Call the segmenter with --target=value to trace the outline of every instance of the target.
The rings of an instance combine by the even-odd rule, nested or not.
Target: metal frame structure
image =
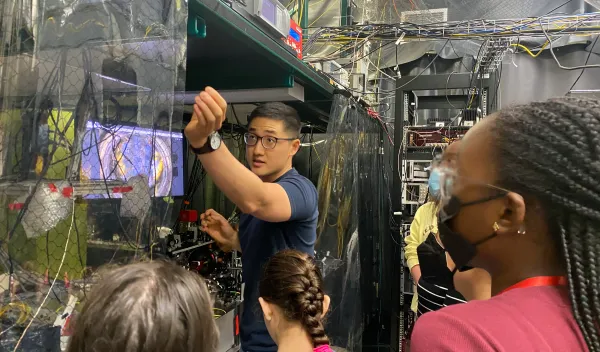
[[[600,12],[593,12],[570,15],[547,15],[539,17],[512,19],[453,21],[426,24],[404,23],[406,22],[379,24],[370,23],[351,27],[346,23],[348,27],[332,28],[325,28],[312,36],[323,36],[323,40],[330,40],[333,35],[353,36],[349,41],[367,38],[372,42],[385,41],[396,41],[403,32],[402,39],[407,41],[412,40],[468,39],[505,38],[525,36],[531,38],[542,38],[549,39],[549,36],[556,34],[564,35],[577,34],[599,34]],[[550,42],[550,50],[554,44]]]
[[[467,95],[446,95],[445,91],[449,89],[479,89],[476,93],[481,111],[482,118],[496,110],[496,99],[493,99],[498,88],[494,73],[480,77],[476,74],[466,73],[445,74],[414,76],[406,76],[396,81],[396,90],[394,132],[394,171],[392,195],[394,215],[397,224],[402,224],[403,214],[402,190],[403,186],[401,176],[397,170],[401,170],[403,161],[400,153],[406,148],[404,138],[405,132],[404,130],[411,118],[409,107],[416,102],[412,92],[426,90],[436,90],[443,91],[438,95],[418,97],[418,110],[437,109],[454,109],[458,106],[463,106],[468,97]],[[392,331],[391,346],[398,346],[398,351],[403,351],[404,321],[404,265],[397,266],[400,270],[394,274],[391,286],[393,294],[392,317],[391,327]],[[431,152],[426,150],[431,148],[414,147],[409,160],[431,160]],[[404,250],[399,252],[390,249],[388,254],[391,261],[397,263],[403,263]]]

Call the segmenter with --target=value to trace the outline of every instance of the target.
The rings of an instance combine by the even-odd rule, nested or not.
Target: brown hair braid
[[[325,333],[322,321],[323,315],[323,304],[325,296],[322,289],[323,283],[321,272],[311,256],[305,253],[288,249],[275,254],[265,266],[264,272],[259,285],[260,296],[267,302],[274,304],[280,307],[288,320],[300,322],[311,337],[314,347],[329,344],[329,340]]]

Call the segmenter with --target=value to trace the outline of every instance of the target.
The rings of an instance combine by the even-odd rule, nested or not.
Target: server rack
[[[406,141],[407,131],[411,129],[423,129],[423,126],[415,126],[415,112],[419,110],[440,109],[454,109],[458,107],[466,107],[466,102],[472,99],[474,108],[478,108],[479,117],[482,118],[496,110],[498,83],[496,79],[496,73],[482,75],[470,73],[452,73],[446,74],[407,76],[396,80],[394,132],[394,172],[392,194],[394,220],[400,225],[401,231],[410,224],[416,205],[411,205],[414,209],[409,209],[403,201],[404,178],[401,171],[404,161],[432,161],[432,147],[408,147]],[[391,325],[393,334],[391,342],[398,346],[398,351],[404,351],[406,338],[406,313],[408,305],[404,303],[407,296],[412,297],[410,277],[404,259],[404,248],[400,252],[391,250],[389,258],[395,263],[403,263],[395,274],[396,280],[392,280],[393,304]],[[447,91],[453,89],[467,89],[466,94],[447,95]],[[431,95],[417,97],[416,91],[438,91]],[[470,126],[456,126],[451,128],[466,131]]]

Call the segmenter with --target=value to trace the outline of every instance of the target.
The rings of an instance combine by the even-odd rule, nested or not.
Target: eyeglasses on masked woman
[[[504,197],[510,192],[502,188],[483,182],[459,175],[454,167],[434,166],[434,171],[439,179],[439,200],[440,204],[438,216],[438,228],[440,240],[443,244],[445,249],[455,263],[455,270],[463,271],[468,269],[471,262],[476,256],[478,246],[496,237],[497,235],[497,229],[492,227],[493,233],[470,242],[467,237],[455,229],[451,220],[457,216],[462,208],[484,203]],[[456,195],[466,186],[479,186],[488,190],[487,194],[475,199],[461,199]]]
[[[458,193],[462,187],[469,186],[480,186],[492,190],[494,193],[484,199],[495,199],[510,193],[509,190],[470,178],[466,176],[459,175],[456,169],[454,162],[449,163],[440,159],[441,160],[435,160],[432,164],[432,172],[435,170],[439,178],[439,196],[440,208],[442,209],[449,204],[452,197]],[[475,201],[476,204],[484,200]]]

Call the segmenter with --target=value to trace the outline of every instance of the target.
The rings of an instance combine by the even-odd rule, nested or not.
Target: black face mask
[[[493,238],[497,235],[495,232],[473,243],[468,242],[461,234],[454,231],[450,223],[453,218],[457,216],[461,208],[486,202],[503,197],[506,194],[501,194],[471,202],[463,203],[455,196],[451,197],[447,205],[442,208],[438,217],[438,229],[443,246],[454,262],[456,266],[453,273],[457,270],[464,271],[471,268],[467,266],[476,255],[477,251],[476,247],[481,244]]]

